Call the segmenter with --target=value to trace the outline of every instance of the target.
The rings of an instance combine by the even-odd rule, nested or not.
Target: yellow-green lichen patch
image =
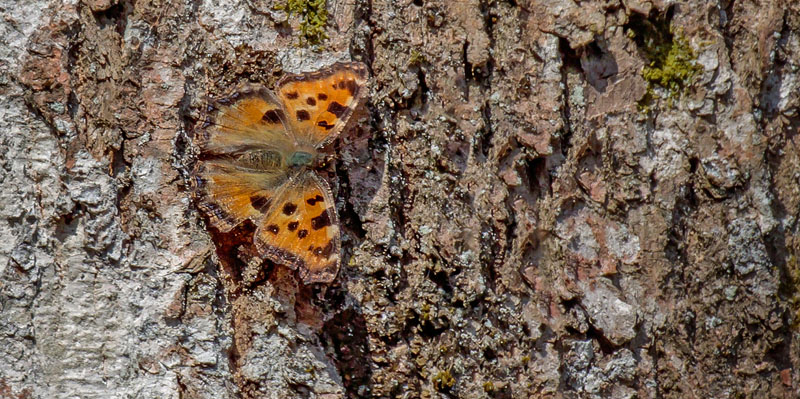
[[[645,57],[647,63],[643,68],[641,74],[648,84],[646,94],[639,102],[640,110],[647,112],[654,101],[662,97],[659,93],[664,93],[669,105],[687,90],[703,68],[696,61],[697,57],[687,38],[679,29],[675,29],[666,19],[656,19],[655,21],[645,20],[632,21],[628,26],[628,36],[634,39]]]
[[[320,44],[328,37],[325,31],[328,19],[327,4],[327,0],[289,0],[283,5],[276,6],[276,9],[285,11],[290,15],[295,14],[301,17],[300,27],[301,33],[301,45],[307,44],[314,45]]]
[[[423,54],[419,51],[415,49],[411,49],[411,54],[409,58],[409,66],[421,65],[423,63],[427,62],[427,60],[424,54]]]
[[[667,89],[671,93],[679,93],[684,88],[688,86],[702,69],[696,62],[696,56],[693,50],[689,44],[687,38],[680,33],[673,35],[673,40],[669,43],[662,44],[655,47],[652,52],[652,57],[650,63],[642,69],[642,76],[651,84],[655,84]]]
[[[429,321],[432,319],[431,310],[431,306],[426,303],[421,306],[421,308],[419,312],[420,320],[425,321]]]
[[[455,379],[452,375],[449,370],[441,371],[433,377],[433,384],[435,389],[440,392],[449,391],[455,384]]]

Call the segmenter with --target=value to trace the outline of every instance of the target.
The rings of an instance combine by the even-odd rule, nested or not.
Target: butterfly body
[[[311,166],[314,162],[316,155],[305,151],[295,151],[289,156],[288,166],[294,168],[307,167]]]
[[[334,199],[328,185],[315,171],[327,163],[329,155],[322,151],[342,130],[353,110],[365,94],[366,69],[361,63],[339,63],[317,72],[285,76],[276,86],[277,95],[262,87],[247,86],[234,95],[212,106],[202,132],[195,139],[200,151],[199,160],[193,172],[194,190],[198,199],[198,206],[208,217],[211,225],[224,233],[246,220],[255,223],[254,244],[261,254],[273,261],[299,270],[305,282],[329,282],[335,277],[340,261],[340,233]]]
[[[238,156],[237,161],[242,167],[257,170],[277,170],[283,168],[285,163],[281,154],[279,151],[268,149],[264,149],[262,150],[255,150],[247,152]]]

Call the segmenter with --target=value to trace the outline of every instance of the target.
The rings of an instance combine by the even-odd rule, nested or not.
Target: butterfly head
[[[318,153],[314,160],[313,164],[313,168],[317,170],[323,170],[328,168],[331,164],[335,162],[335,158],[331,154],[323,153]]]

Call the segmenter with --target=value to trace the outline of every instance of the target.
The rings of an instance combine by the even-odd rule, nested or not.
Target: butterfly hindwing
[[[290,127],[291,132],[312,146],[318,146],[328,142],[338,135],[346,124],[354,109],[366,94],[367,71],[363,63],[336,63],[329,67],[315,72],[284,76],[277,84],[277,91],[286,111],[286,119]]]
[[[340,259],[340,240],[338,219],[332,195],[327,184],[312,171],[303,171],[292,179],[275,199],[270,211],[259,223],[255,238],[256,245],[259,251],[273,261],[298,269],[305,283],[331,281],[338,271]]]
[[[192,180],[193,189],[198,200],[198,206],[209,218],[210,223],[221,232],[226,232],[247,219],[257,222],[267,213],[272,202],[276,187],[280,187],[286,177],[282,174],[272,171],[258,171],[245,169],[234,163],[222,160],[201,162],[195,167]]]

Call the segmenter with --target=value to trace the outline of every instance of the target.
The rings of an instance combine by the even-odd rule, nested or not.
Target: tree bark
[[[88,0],[75,2],[2,0],[0,27],[0,127],[0,398],[338,398],[342,397],[547,398],[794,398],[800,396],[797,315],[800,310],[800,114],[800,6],[794,1],[676,2],[661,0],[584,1],[556,0],[330,0],[322,45],[302,40],[303,15],[287,14],[278,0]],[[224,95],[244,81],[271,86],[285,73],[315,70],[338,60],[364,61],[371,73],[367,103],[338,142],[332,183],[343,234],[342,268],[332,285],[303,286],[293,270],[246,256],[247,227],[226,236],[211,230],[195,207],[188,184],[197,149],[192,141],[208,98]]]

